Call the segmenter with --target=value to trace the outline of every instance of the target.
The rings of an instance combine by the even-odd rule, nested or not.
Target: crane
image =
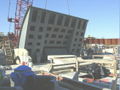
[[[12,33],[12,38],[13,36],[12,40],[14,44],[15,48],[17,46],[19,38],[19,34],[20,34],[21,27],[23,20],[25,14],[27,9],[31,6],[32,6],[33,2],[33,0],[17,0],[16,2],[16,6],[15,17],[14,18],[10,18],[9,15],[10,10],[9,12],[8,10],[8,22],[11,22],[9,23],[13,22],[14,24],[14,33]],[[10,7],[11,0],[9,0],[9,9]]]

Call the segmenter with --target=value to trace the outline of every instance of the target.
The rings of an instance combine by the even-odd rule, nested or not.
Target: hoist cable
[[[9,19],[11,6],[11,0],[9,0],[8,9],[8,19]],[[9,22],[9,28],[8,26],[9,29],[9,33],[11,30],[11,22]]]
[[[31,2],[31,7],[33,4],[33,0]]]
[[[11,0],[9,0],[8,9],[8,19],[9,17],[11,5]]]
[[[47,0],[45,2],[45,11],[47,7]]]
[[[67,0],[67,1],[68,13],[70,16],[70,5],[69,0]]]
[[[9,33],[11,30],[11,22],[9,22]]]

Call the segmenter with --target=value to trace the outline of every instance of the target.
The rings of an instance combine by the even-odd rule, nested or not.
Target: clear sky
[[[90,35],[94,37],[101,38],[118,38],[119,36],[119,24],[120,26],[119,20],[120,10],[119,12],[120,4],[120,0],[47,0],[47,6],[46,8],[49,10],[56,11],[62,13],[69,14],[68,5],[67,1],[69,1],[70,13],[70,15],[75,16],[82,18],[88,19],[89,20],[86,31],[86,36]],[[8,13],[8,6],[9,0],[2,0],[0,4],[0,32],[4,32],[6,33],[10,30],[11,32],[14,31],[13,26],[14,28],[14,24],[10,25],[7,21]],[[10,16],[13,17],[14,17],[15,12],[16,2],[18,0],[11,0]],[[40,8],[45,8],[45,5],[46,0],[34,0],[34,2],[33,6],[42,7]]]

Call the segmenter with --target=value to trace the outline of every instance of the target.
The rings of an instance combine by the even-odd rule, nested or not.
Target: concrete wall
[[[41,9],[42,8],[31,7],[30,11],[27,15],[26,19],[24,22],[22,30],[21,39],[23,40],[20,40],[20,47],[24,47],[28,50],[34,61],[35,62],[39,63],[42,61],[44,61],[42,57],[43,57],[43,52],[46,50],[43,50],[47,47],[52,48],[51,51],[54,51],[56,47],[57,48],[65,48],[66,51],[67,49],[68,54],[72,54],[79,55],[80,53],[81,47],[83,42],[82,41],[84,37],[85,32],[87,24],[88,21],[84,19],[76,17],[63,14],[47,10]],[[59,53],[59,51],[56,51],[56,53]],[[63,52],[64,54],[64,49]]]
[[[27,33],[28,28],[27,30],[28,26],[29,18],[30,11],[28,11],[27,16],[26,14],[23,24],[22,28],[21,32],[22,30],[20,37],[19,44],[19,48],[25,48],[25,44]]]

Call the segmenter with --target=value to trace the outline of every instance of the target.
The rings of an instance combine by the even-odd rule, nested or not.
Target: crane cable
[[[11,6],[11,0],[9,0],[8,9],[8,20],[9,18]],[[11,22],[9,22],[9,33],[11,30]]]
[[[33,0],[31,2],[31,7],[33,4]]]
[[[8,17],[9,19],[10,10],[11,4],[11,0],[9,0],[8,9]]]
[[[8,30],[10,33],[11,29],[11,22],[9,22]]]
[[[67,1],[68,13],[70,16],[70,1],[68,0]],[[47,7],[48,0],[46,0],[45,3],[45,11]]]
[[[67,0],[67,1],[68,13],[70,16],[70,4],[69,0]]]
[[[45,3],[45,11],[47,7],[47,2],[49,1],[46,0]]]

